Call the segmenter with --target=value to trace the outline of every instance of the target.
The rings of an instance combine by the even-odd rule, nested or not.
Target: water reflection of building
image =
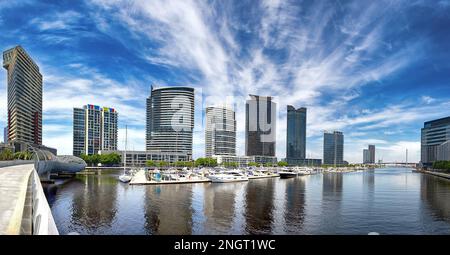
[[[374,188],[375,182],[375,173],[373,169],[362,172],[364,173],[363,174],[363,179],[364,187],[366,187],[371,190],[375,189]]]
[[[321,218],[325,221],[318,225],[319,227],[318,233],[331,234],[336,234],[336,230],[343,225],[342,222],[341,209],[343,186],[343,174],[339,173],[324,173],[322,183],[323,187],[322,188]]]
[[[192,185],[186,184],[188,185],[169,185],[147,186],[145,190],[144,209],[145,224],[146,234],[175,234],[180,235],[192,233],[192,217],[193,213],[192,208]]]
[[[246,232],[250,234],[264,234],[271,233],[271,225],[274,215],[273,216],[274,203],[273,205],[275,186],[275,179],[271,178],[271,179],[256,181],[250,181],[247,186],[246,207],[245,213],[246,223]]]
[[[421,175],[421,199],[427,203],[435,216],[450,223],[450,183],[448,180],[437,177],[426,175]]]
[[[112,223],[116,216],[117,210],[117,189],[116,182],[117,182],[113,176],[86,176],[82,177],[84,188],[78,190],[73,194],[71,218],[75,225],[80,225],[90,233],[93,233],[97,231],[102,231],[102,227],[111,226]]]
[[[204,220],[205,227],[204,229],[209,232],[203,234],[223,234],[230,233],[234,217],[236,192],[240,189],[241,186],[247,183],[230,183],[225,185],[219,184],[213,184],[205,186],[204,199],[204,214],[206,218]]]
[[[341,195],[343,188],[343,174],[339,173],[325,173],[327,174],[323,174],[323,193],[328,193],[325,195],[337,196],[341,196]]]
[[[294,178],[296,179],[290,180],[286,183],[286,193],[285,198],[286,200],[284,212],[285,222],[287,232],[294,233],[300,233],[301,229],[303,225],[305,214],[305,182],[304,178]]]

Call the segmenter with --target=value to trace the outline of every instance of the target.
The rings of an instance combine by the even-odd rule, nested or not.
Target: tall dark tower
[[[250,99],[246,101],[246,156],[269,156],[274,157],[276,149],[276,103],[272,101],[272,97],[267,97],[254,95],[250,95]]]
[[[289,105],[287,107],[287,126],[286,149],[286,158],[289,162],[292,159],[306,159],[306,129],[307,109],[303,107],[296,109],[293,106]]]

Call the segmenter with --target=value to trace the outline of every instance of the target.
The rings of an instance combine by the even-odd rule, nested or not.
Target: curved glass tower
[[[192,146],[194,122],[194,88],[186,87],[168,87],[155,89],[151,86],[151,94],[147,99],[146,150],[164,153],[183,153],[192,156]]]

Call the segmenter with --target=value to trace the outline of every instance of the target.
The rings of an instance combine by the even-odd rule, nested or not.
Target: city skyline
[[[448,116],[450,87],[448,74],[450,67],[446,60],[450,54],[443,50],[450,40],[449,34],[440,27],[449,21],[448,13],[450,5],[441,4],[439,9],[422,2],[401,1],[394,3],[365,3],[365,9],[357,2],[346,3],[339,7],[336,3],[318,2],[302,6],[290,6],[288,2],[276,6],[264,3],[242,2],[239,6],[249,11],[250,15],[238,12],[230,3],[215,3],[212,7],[188,1],[172,8],[170,1],[147,3],[137,1],[125,8],[125,2],[104,3],[100,1],[83,1],[70,6],[29,1],[0,5],[0,29],[5,32],[0,35],[0,46],[2,51],[21,44],[37,63],[43,75],[43,144],[58,148],[59,154],[72,154],[72,108],[89,103],[114,107],[121,113],[118,147],[123,150],[125,124],[128,125],[129,146],[145,150],[145,101],[151,83],[160,86],[191,86],[203,93],[208,101],[215,101],[229,95],[236,97],[237,145],[237,154],[243,155],[245,143],[245,112],[240,111],[248,94],[275,96],[279,111],[278,123],[286,123],[286,115],[282,110],[289,104],[308,107],[306,158],[322,158],[322,130],[342,130],[345,134],[345,161],[361,162],[361,150],[369,144],[377,145],[377,159],[388,161],[404,161],[405,148],[409,151],[408,161],[418,162],[420,158],[420,131],[424,122]],[[196,106],[193,153],[194,158],[204,155],[203,107]],[[4,69],[0,74],[0,127],[6,126],[6,73]],[[279,159],[285,157],[286,140],[285,125],[281,124],[277,126],[276,152]],[[430,19],[424,20],[415,17],[416,11],[430,11]],[[151,34],[147,31],[156,26],[164,28]],[[122,15],[110,14],[119,9],[124,10]],[[402,17],[396,24],[391,17]],[[215,12],[205,12],[208,8]],[[40,13],[38,18],[32,13]]]

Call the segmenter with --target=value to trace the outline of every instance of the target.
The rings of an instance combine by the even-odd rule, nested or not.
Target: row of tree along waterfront
[[[433,169],[438,170],[442,170],[446,172],[450,172],[450,161],[437,161],[433,162],[433,166],[432,164]]]

